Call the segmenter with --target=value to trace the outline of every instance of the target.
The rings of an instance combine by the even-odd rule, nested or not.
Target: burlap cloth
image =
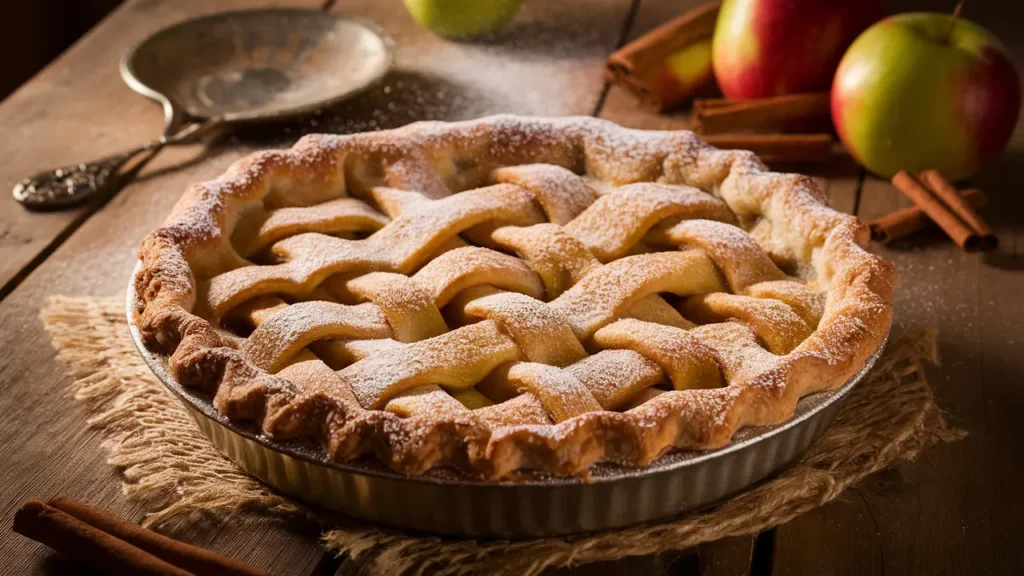
[[[850,393],[829,431],[782,473],[719,505],[663,522],[589,535],[509,542],[460,540],[403,533],[313,511],[274,492],[240,470],[209,443],[180,402],[149,371],[129,338],[122,298],[55,298],[41,314],[60,356],[75,378],[72,393],[87,406],[90,426],[103,432],[109,463],[122,473],[124,493],[152,510],[144,524],[172,532],[214,519],[222,522],[241,509],[280,516],[307,515],[323,524],[322,542],[329,550],[363,560],[373,573],[394,574],[406,572],[448,574],[488,573],[535,574],[550,566],[566,566],[683,549],[718,538],[756,533],[786,522],[837,497],[846,487],[898,460],[914,458],[926,445],[961,438],[965,432],[948,427],[934,401],[920,363],[937,361],[935,332],[907,335],[891,343],[870,374]]]

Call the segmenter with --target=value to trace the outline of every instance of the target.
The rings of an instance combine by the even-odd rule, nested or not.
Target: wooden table
[[[142,237],[161,222],[188,183],[217,176],[234,160],[256,148],[287,145],[305,131],[366,131],[424,119],[454,120],[501,112],[542,115],[595,115],[640,128],[686,128],[687,115],[656,116],[638,111],[629,96],[604,84],[600,67],[614,47],[696,4],[699,0],[591,0],[528,2],[500,44],[446,43],[415,25],[396,0],[229,0],[213,3],[191,0],[130,0],[0,106],[0,194],[27,173],[126,149],[155,136],[163,123],[159,108],[129,90],[118,77],[117,60],[132,45],[157,28],[209,11],[272,4],[310,7],[357,15],[377,21],[398,43],[398,70],[373,91],[311,120],[254,131],[207,147],[168,150],[143,170],[141,178],[104,205],[51,214],[27,213],[8,198],[0,197],[0,380],[1,524],[9,527],[13,511],[27,498],[66,494],[95,502],[124,517],[140,520],[145,510],[121,496],[119,476],[105,463],[97,432],[87,430],[84,413],[67,395],[68,380],[55,358],[37,315],[50,295],[121,295]],[[1018,414],[1024,406],[1024,391],[1019,382],[1024,363],[1022,243],[1024,131],[1018,127],[1010,152],[975,180],[991,194],[989,215],[1003,242],[1002,252],[991,256],[966,255],[937,233],[925,233],[908,243],[881,250],[900,267],[896,329],[939,326],[944,366],[928,371],[939,402],[954,423],[970,431],[967,440],[931,449],[919,459],[876,475],[830,504],[767,533],[712,543],[693,551],[573,569],[572,573],[814,574],[1020,572],[1024,556],[1015,528],[1024,515],[1018,471],[1023,460]],[[191,534],[192,541],[277,573],[355,574],[358,564],[328,556],[317,543],[317,527],[241,515],[228,526]],[[855,170],[821,177],[832,206],[868,219],[906,203],[887,183]],[[42,546],[4,530],[0,535],[0,564],[5,573],[59,573],[73,568]],[[968,2],[966,16],[987,26],[1006,41],[1019,67],[1024,61],[1024,40],[1017,32],[1022,7]],[[949,9],[953,2],[891,0],[890,9]]]

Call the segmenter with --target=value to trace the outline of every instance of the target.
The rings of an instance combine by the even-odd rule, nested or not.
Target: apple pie
[[[811,177],[770,172],[751,152],[711,148],[690,132],[636,131],[594,118],[547,119],[497,116],[460,123],[425,122],[376,133],[307,136],[290,149],[258,152],[236,163],[221,178],[189,187],[164,225],[147,236],[141,248],[135,319],[147,347],[167,357],[170,371],[181,384],[207,392],[214,407],[231,421],[256,426],[272,439],[317,441],[332,460],[374,458],[401,473],[417,475],[443,465],[483,478],[506,478],[519,472],[578,475],[600,461],[643,467],[670,450],[721,448],[740,427],[781,423],[791,417],[801,396],[839,387],[860,370],[888,335],[895,269],[867,250],[869,231],[857,218],[831,210]]]

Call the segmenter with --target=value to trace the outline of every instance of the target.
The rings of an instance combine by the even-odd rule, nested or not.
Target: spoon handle
[[[95,197],[113,195],[125,182],[126,178],[121,178],[120,169],[132,159],[144,153],[155,155],[165,146],[189,143],[221,122],[212,119],[202,123],[188,126],[173,135],[165,136],[128,151],[105,157],[89,163],[82,163],[42,172],[18,182],[12,190],[13,198],[28,209],[37,211],[58,210],[75,206]]]
[[[161,138],[134,149],[87,163],[82,163],[42,172],[18,182],[12,190],[14,198],[28,209],[41,211],[62,209],[72,207],[98,195],[112,194],[119,186],[118,172],[128,161],[144,152],[158,152],[167,142]]]

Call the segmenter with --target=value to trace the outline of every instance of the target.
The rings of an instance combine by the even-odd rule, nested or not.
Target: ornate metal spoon
[[[121,61],[121,76],[131,88],[163,105],[166,126],[162,137],[137,148],[99,160],[46,171],[17,183],[12,190],[15,199],[31,210],[56,210],[78,205],[93,198],[113,194],[126,182],[121,171],[132,159],[155,154],[166,146],[193,143],[217,128],[245,122],[268,120],[309,112],[355,94],[382,78],[393,64],[393,42],[374,24],[325,12],[307,10],[271,9],[223,13],[186,21],[157,32],[138,45]]]
[[[83,203],[97,196],[105,197],[116,192],[123,183],[120,171],[130,160],[147,154],[153,156],[166,146],[192,143],[216,127],[224,124],[222,119],[211,119],[201,123],[194,123],[169,136],[165,135],[140,147],[94,161],[43,172],[18,182],[12,190],[14,198],[28,209],[41,211],[62,209]]]

